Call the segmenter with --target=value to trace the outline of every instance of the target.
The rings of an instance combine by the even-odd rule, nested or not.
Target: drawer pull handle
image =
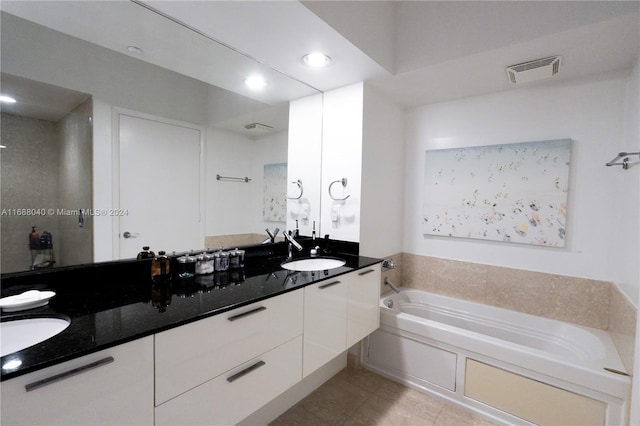
[[[359,276],[367,275],[368,274],[375,271],[374,269],[371,269],[361,272],[358,273]]]
[[[27,392],[55,383],[88,371],[114,362],[115,361],[113,357],[110,356],[103,359],[87,364],[47,378],[25,385],[25,388]]]
[[[227,318],[230,321],[234,321],[253,314],[266,310],[267,308],[263,306],[261,306],[254,309],[235,315],[232,316]]]
[[[337,280],[326,284],[320,285],[319,284],[318,289],[324,289],[341,283],[341,281]]]
[[[261,367],[265,365],[266,364],[264,361],[260,361],[256,363],[227,378],[227,381],[230,383],[240,378]]]

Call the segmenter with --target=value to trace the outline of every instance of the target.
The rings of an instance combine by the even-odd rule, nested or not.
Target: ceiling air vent
[[[272,128],[274,127],[265,124],[259,123],[252,123],[244,125],[245,129],[251,132],[262,133],[266,133],[274,129]]]
[[[506,69],[509,80],[513,83],[516,84],[524,83],[548,78],[558,73],[561,60],[561,56],[555,56],[536,60],[510,66]]]

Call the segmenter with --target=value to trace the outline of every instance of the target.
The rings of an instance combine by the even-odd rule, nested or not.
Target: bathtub
[[[366,368],[425,392],[435,394],[499,423],[508,424],[587,424],[626,425],[631,382],[609,335],[605,331],[402,287],[400,293],[384,297],[380,301],[380,328],[367,338],[361,361]]]

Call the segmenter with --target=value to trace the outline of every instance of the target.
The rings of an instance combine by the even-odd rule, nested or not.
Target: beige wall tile
[[[608,329],[612,285],[608,282],[508,268],[402,253],[402,272],[400,285],[413,288],[535,315],[602,329]]]
[[[490,266],[488,268],[486,304],[539,316],[548,317],[550,310],[549,306],[553,304],[552,294],[553,286],[553,276],[549,274],[543,274],[535,272]]]
[[[245,234],[231,234],[227,235],[205,236],[205,247],[218,249],[222,247],[229,248],[233,248],[238,246],[254,244],[258,244],[268,236],[265,235],[249,233]]]
[[[433,269],[435,276],[434,292],[440,294],[481,303],[485,303],[486,283],[486,265],[443,259],[435,259],[429,262],[433,264]]]
[[[637,349],[637,344],[635,338],[638,311],[631,303],[621,292],[618,287],[612,285],[609,324],[609,332],[626,368],[628,373],[633,374],[633,365],[635,353]]]
[[[433,292],[435,289],[435,258],[434,258],[406,253],[402,253],[402,279],[401,281],[403,286]]]
[[[611,288],[611,283],[607,282],[573,277],[554,275],[552,279],[551,303],[545,316],[551,318],[596,328],[608,329]]]

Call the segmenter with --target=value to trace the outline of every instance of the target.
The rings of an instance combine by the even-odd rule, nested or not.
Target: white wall
[[[511,91],[415,108],[406,114],[406,147],[404,252],[565,275],[604,280],[617,280],[625,273],[618,271],[627,267],[616,260],[631,255],[638,259],[637,246],[629,255],[629,244],[618,245],[612,240],[618,229],[637,228],[629,214],[621,218],[615,210],[628,209],[637,213],[637,203],[620,191],[620,170],[604,166],[616,153],[625,149],[624,131],[626,75],[615,75],[574,83],[537,85]],[[461,147],[555,139],[570,138],[573,142],[566,249],[557,249],[465,239],[426,237],[421,232],[422,187],[424,176],[424,153],[426,149]],[[627,174],[626,191],[638,190],[637,170]]]
[[[640,190],[640,167],[636,165],[625,172],[631,172],[626,177],[622,189],[629,199],[630,209],[625,213],[631,220],[623,222],[629,226],[626,232],[624,241],[628,254],[620,261],[630,264],[625,270],[629,273],[621,278],[620,286],[636,307],[640,309],[640,266],[638,261],[640,249],[640,222],[639,218],[640,210]],[[640,152],[640,91],[640,59],[638,59],[627,86],[626,98],[625,152]],[[632,395],[630,425],[640,425],[640,373],[640,351],[636,346],[635,358]],[[640,340],[640,315],[636,325],[636,345]]]
[[[362,171],[360,242],[360,253],[365,256],[385,257],[402,251],[403,225],[404,183],[404,111],[396,105],[367,85],[365,85],[364,95]]]
[[[615,209],[616,215],[617,232],[611,242],[613,245],[612,250],[618,251],[620,256],[616,258],[619,275],[615,277],[616,281],[634,303],[636,307],[640,308],[640,244],[640,180],[640,164],[636,164],[625,171],[616,166],[616,184],[618,185]],[[624,142],[621,146],[620,151],[631,152],[640,152],[640,58],[636,63],[634,70],[628,80],[626,89],[625,110]],[[630,161],[640,162],[640,156],[630,157]]]
[[[324,99],[322,137],[322,163],[321,212],[322,234],[329,234],[331,238],[346,241],[360,241],[362,163],[364,83],[358,83],[323,93]],[[332,185],[332,199],[329,194],[329,187],[332,182],[341,180],[346,177],[346,188],[339,182]],[[346,200],[334,200],[348,197]]]
[[[319,193],[321,200],[318,236],[328,234],[334,239],[360,242],[360,253],[367,256],[382,257],[402,251],[402,236],[404,137],[404,111],[363,82],[324,92],[322,105],[312,97],[291,102],[289,141],[289,180],[294,180],[305,174],[305,196],[308,188]],[[289,225],[299,213],[300,205],[299,201],[289,200]],[[332,193],[335,198],[349,196],[345,201],[334,201],[329,195],[329,184],[345,177],[348,185],[344,188],[340,182],[333,184]],[[312,220],[317,220],[317,211],[315,205],[311,208]],[[309,235],[308,228],[301,228],[303,235]],[[333,216],[334,207],[338,211],[337,221]],[[322,133],[313,133],[313,129]]]

